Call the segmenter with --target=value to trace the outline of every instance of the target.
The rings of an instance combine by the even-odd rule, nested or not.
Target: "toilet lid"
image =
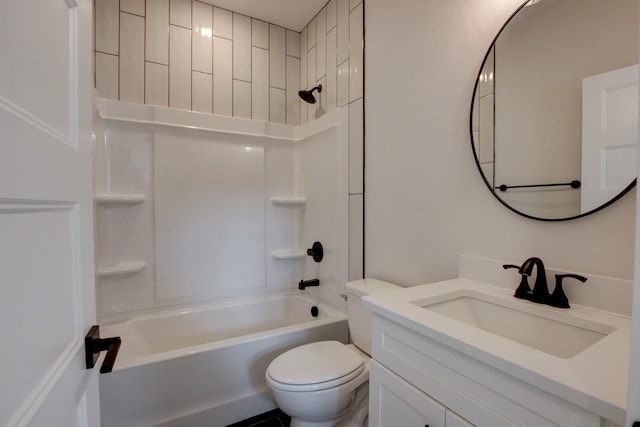
[[[269,378],[287,388],[308,388],[316,390],[337,386],[357,376],[364,368],[364,359],[341,343],[337,341],[321,341],[297,347],[282,354],[272,361],[267,370]]]

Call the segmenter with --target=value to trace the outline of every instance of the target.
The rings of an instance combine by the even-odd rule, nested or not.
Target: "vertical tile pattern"
[[[191,15],[192,7],[192,0],[170,0],[170,24],[180,26],[186,28],[191,28],[191,23],[192,19]],[[158,0],[148,0],[149,4],[156,2]]]
[[[337,25],[337,0],[330,0],[326,6],[326,13],[327,19],[326,23],[327,27],[327,33]]]
[[[123,101],[139,103],[144,103],[144,18],[126,13],[120,13],[120,37],[119,80],[120,87],[119,92],[119,99]]]
[[[252,70],[251,65],[251,57],[252,53],[251,46],[252,39],[251,32],[251,18],[234,12],[233,17],[233,79],[242,80],[250,83]]]
[[[212,51],[213,47],[212,38],[213,19],[212,6],[193,0],[193,13],[192,24],[193,22],[192,35],[192,70],[212,74]]]
[[[327,81],[326,88],[322,89],[327,100],[327,112],[335,109],[337,102],[337,42],[336,35],[337,31],[334,26],[327,35],[326,55]]]
[[[353,101],[363,96],[363,68],[364,64],[363,59],[363,6],[360,2],[350,13],[349,59],[349,94],[350,92],[349,100]]]
[[[233,13],[225,9],[214,7],[213,16],[213,33],[215,36],[222,37],[228,39],[233,39]]]
[[[235,117],[251,119],[251,83],[234,79],[233,84],[233,116]]]
[[[300,72],[300,88],[305,89],[309,88],[308,83],[308,56],[307,41],[308,27],[302,30],[301,37]],[[300,124],[307,123],[307,116],[308,104],[305,102],[300,102]]]
[[[363,100],[359,99],[349,105],[349,193],[354,194],[363,193],[363,167],[364,149],[363,126]]]
[[[97,52],[108,53],[114,55],[119,55],[119,15],[118,2],[111,0],[95,0],[95,49]]]
[[[287,69],[286,73],[287,77],[286,85],[286,124],[293,125],[299,125],[301,112],[300,111],[301,101],[297,94],[301,87],[300,80],[300,59],[292,56],[287,56],[286,61],[286,65]]]
[[[191,30],[177,26],[171,24],[170,29],[169,90],[169,107],[176,108],[191,110]]]
[[[316,53],[317,57],[316,80],[318,80],[325,76],[327,72],[326,61],[326,46],[327,42],[326,19],[326,9],[322,9],[317,15],[316,20]]]
[[[269,104],[269,121],[272,122],[285,124],[286,120],[286,90],[270,87]]]
[[[363,225],[364,210],[362,194],[349,195],[349,280],[355,280],[363,278],[363,240],[364,236]]]
[[[295,57],[300,59],[300,54],[301,44],[300,42],[301,34],[291,30],[287,29],[286,32],[286,55]]]
[[[349,60],[347,60],[338,66],[337,73],[337,107],[343,107],[349,103]]]
[[[269,51],[258,47],[253,47],[252,50],[251,103],[251,118],[254,120],[265,121],[269,121],[269,75],[264,71],[269,69]]]
[[[96,62],[96,89],[100,97],[111,99],[118,99],[118,90],[119,84],[118,80],[119,74],[119,69],[118,56],[96,52],[95,60]]]
[[[192,110],[195,111],[205,113],[212,113],[212,103],[213,99],[212,94],[212,87],[213,83],[211,74],[194,71],[192,73]]]
[[[165,65],[148,62],[145,65],[145,103],[147,104],[167,107],[169,96],[168,92],[169,88],[169,67]]]
[[[214,37],[213,74],[213,113],[228,116],[233,116],[233,87],[232,64],[232,41],[221,37]]]
[[[146,29],[146,39],[145,60],[167,65],[169,64],[169,42],[168,38],[169,14],[169,0],[154,0],[148,2],[147,6]]]
[[[316,44],[317,36],[317,19],[315,16],[310,22],[307,27],[308,30],[307,35],[307,50],[311,50]]]
[[[252,19],[252,30],[251,28],[252,36],[252,46],[259,47],[265,49],[269,49],[269,25],[267,22],[256,19]]]
[[[349,13],[349,0],[337,0],[337,46],[338,48],[337,59],[339,65],[349,58],[349,20],[350,22]]]
[[[316,86],[316,45],[310,49],[308,53],[307,68],[307,84],[309,89],[310,89]],[[312,121],[315,117],[318,104],[307,104],[307,121]],[[317,93],[314,91],[314,96],[318,97]]]
[[[270,25],[269,46],[269,83],[271,87],[286,89],[286,29],[274,25]]]
[[[140,16],[145,16],[145,0],[120,0],[120,9],[121,11],[133,14]]]

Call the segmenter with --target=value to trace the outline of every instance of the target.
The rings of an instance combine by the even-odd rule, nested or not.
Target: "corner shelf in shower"
[[[94,198],[97,204],[107,206],[124,206],[140,204],[146,202],[146,196],[142,194],[96,194]]]
[[[306,199],[302,197],[287,197],[279,196],[281,197],[276,196],[271,198],[270,200],[273,205],[284,206],[294,208],[303,207],[306,203]]]
[[[136,261],[132,262],[125,262],[108,265],[99,266],[96,272],[98,277],[112,277],[133,274],[140,272],[146,268],[146,262],[142,261]]]
[[[271,257],[277,260],[296,260],[303,259],[307,254],[303,251],[281,250],[275,250],[270,253]]]

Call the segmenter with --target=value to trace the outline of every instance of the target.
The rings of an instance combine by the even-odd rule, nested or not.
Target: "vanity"
[[[373,312],[372,337],[372,359],[370,365],[370,425],[378,427],[398,426],[461,427],[475,426],[490,427],[515,426],[612,427],[624,424],[626,407],[630,326],[629,317],[573,304],[567,311],[513,298],[514,290],[464,278],[459,278],[365,297],[362,304]]]

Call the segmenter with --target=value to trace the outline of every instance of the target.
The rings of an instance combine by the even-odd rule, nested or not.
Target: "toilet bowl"
[[[368,392],[371,317],[370,313],[360,305],[361,296],[399,288],[394,285],[374,279],[363,279],[347,283],[348,304],[347,309],[349,327],[354,344],[346,344],[336,341],[324,341],[307,344],[290,350],[276,357],[268,367],[265,375],[267,384],[275,402],[280,409],[291,417],[291,427],[366,427],[368,422]]]

